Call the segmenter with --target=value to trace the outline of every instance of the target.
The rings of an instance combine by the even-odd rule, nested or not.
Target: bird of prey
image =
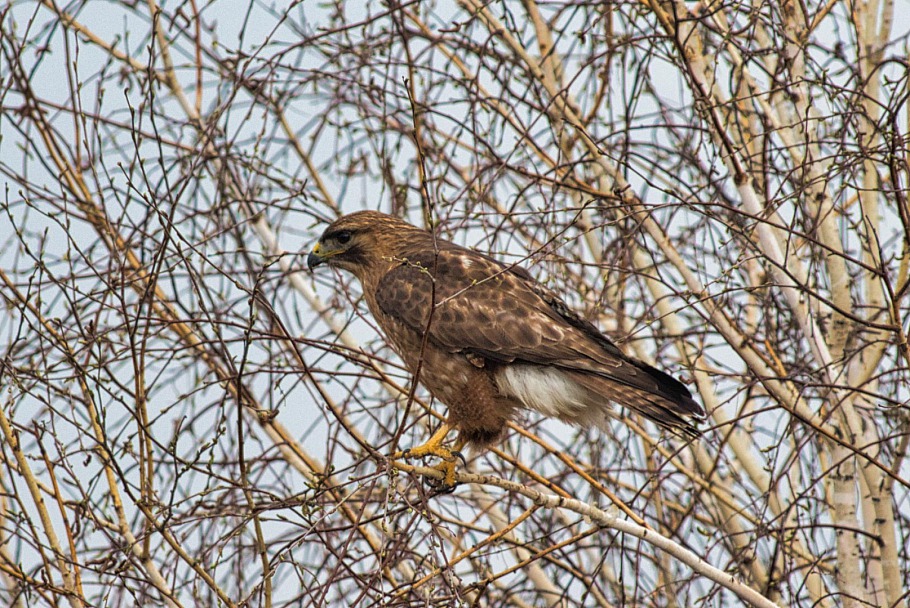
[[[627,356],[593,325],[571,311],[559,297],[539,283],[522,267],[504,264],[489,256],[442,239],[393,216],[373,211],[360,211],[339,218],[327,227],[306,260],[311,269],[324,264],[347,271],[359,279],[368,308],[391,346],[429,392],[448,407],[448,418],[426,443],[395,455],[400,458],[438,456],[445,486],[454,486],[456,457],[466,445],[483,449],[502,438],[507,422],[521,410],[532,410],[582,427],[605,426],[614,401],[668,429],[694,437],[699,433],[692,422],[705,416],[685,386],[671,376],[643,362]],[[459,432],[453,448],[444,447],[445,438],[452,428]]]

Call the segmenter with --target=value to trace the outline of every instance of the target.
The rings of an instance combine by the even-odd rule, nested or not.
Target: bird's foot
[[[455,478],[456,468],[456,463],[453,461],[443,461],[431,467],[432,468],[439,471],[443,474],[441,479],[434,477],[424,476],[424,483],[434,490],[445,492],[454,489],[456,482]]]
[[[442,472],[442,479],[435,479],[429,483],[434,487],[454,487],[456,466],[458,459],[466,466],[466,460],[459,450],[464,444],[460,441],[456,442],[457,448],[453,450],[441,445],[449,428],[445,428],[444,432],[438,431],[424,444],[395,453],[392,459],[409,459],[429,457],[439,458],[442,462],[431,467]]]

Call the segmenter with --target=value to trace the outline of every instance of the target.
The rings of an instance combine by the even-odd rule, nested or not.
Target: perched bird
[[[449,409],[445,424],[425,443],[395,456],[408,457],[438,456],[445,485],[454,486],[456,457],[465,445],[483,448],[501,439],[508,421],[525,408],[584,427],[604,427],[614,401],[676,432],[698,436],[693,420],[705,415],[684,385],[664,372],[626,355],[593,325],[572,312],[564,302],[521,267],[504,264],[487,255],[444,240],[395,217],[374,211],[362,211],[341,217],[328,226],[306,260],[311,269],[323,264],[350,272],[360,281],[367,305],[391,347],[426,388]],[[452,450],[442,445],[451,429],[459,431]]]

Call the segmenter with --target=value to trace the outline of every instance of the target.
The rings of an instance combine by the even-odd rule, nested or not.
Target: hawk
[[[400,458],[432,456],[440,458],[444,485],[454,486],[456,457],[466,445],[482,449],[502,439],[507,422],[522,410],[531,410],[583,427],[605,427],[613,401],[675,432],[695,437],[699,433],[692,422],[705,414],[686,387],[670,375],[625,354],[592,324],[571,311],[557,295],[534,280],[527,270],[439,238],[396,217],[373,211],[361,211],[344,216],[329,224],[306,260],[310,270],[323,264],[352,273],[360,282],[367,305],[389,344],[429,392],[448,407],[448,418],[426,443],[394,456]],[[443,444],[451,429],[459,431],[452,450]]]

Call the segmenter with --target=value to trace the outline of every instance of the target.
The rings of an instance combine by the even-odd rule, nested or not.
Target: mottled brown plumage
[[[349,214],[330,224],[307,260],[311,267],[324,263],[352,272],[360,281],[369,308],[387,339],[412,372],[420,368],[419,381],[449,408],[448,424],[425,445],[415,449],[411,455],[435,455],[451,459],[451,453],[440,446],[448,427],[459,430],[458,447],[467,443],[482,447],[501,439],[506,423],[521,409],[531,409],[581,426],[605,426],[612,400],[674,431],[698,435],[691,419],[703,417],[703,411],[683,385],[669,375],[624,354],[595,327],[572,312],[556,295],[535,281],[523,268],[504,265],[489,256],[438,238],[399,219],[377,212],[368,211]],[[447,481],[454,478],[454,466],[446,470]]]

